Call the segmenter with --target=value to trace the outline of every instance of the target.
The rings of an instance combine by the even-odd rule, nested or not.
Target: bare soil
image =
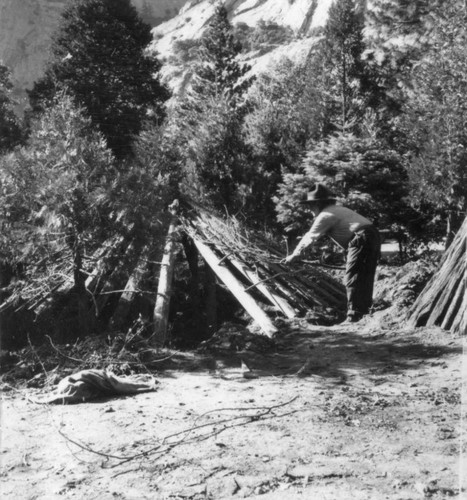
[[[243,346],[241,351],[208,349],[202,354],[191,353],[190,363],[157,373],[160,384],[156,392],[65,406],[41,405],[33,402],[49,392],[51,387],[35,388],[6,385],[2,406],[2,478],[1,495],[3,499],[161,499],[337,499],[381,499],[466,498],[467,461],[466,396],[467,363],[463,354],[463,340],[440,330],[424,328],[416,331],[386,330],[370,322],[330,327],[314,326],[301,322],[285,323],[273,347]]]

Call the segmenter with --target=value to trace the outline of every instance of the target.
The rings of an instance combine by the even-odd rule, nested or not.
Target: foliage
[[[416,203],[431,204],[439,214],[443,214],[448,220],[448,240],[455,234],[465,215],[467,207],[467,133],[465,125],[467,121],[467,105],[465,98],[467,91],[467,57],[465,49],[467,38],[467,30],[465,26],[465,8],[460,1],[451,3],[439,3],[427,16],[430,38],[429,48],[425,52],[423,58],[411,73],[412,82],[414,90],[408,94],[403,122],[404,130],[411,144],[410,158],[412,163],[410,174],[412,193]]]
[[[57,96],[54,103],[41,118],[34,122],[27,144],[1,160],[1,210],[2,237],[0,250],[3,259],[21,261],[29,264],[41,261],[43,266],[47,264],[49,258],[68,249],[72,256],[75,267],[75,280],[82,284],[81,261],[85,253],[99,244],[104,236],[98,236],[109,231],[109,213],[105,205],[108,190],[115,173],[112,156],[101,135],[92,130],[90,119],[84,115],[83,110],[74,106],[70,97],[62,94]]]
[[[182,65],[186,68],[187,65],[191,64],[200,60],[200,54],[201,40],[197,39],[187,39],[185,40],[176,40],[173,45],[173,50],[174,54],[173,59],[176,64]]]
[[[58,90],[67,89],[86,110],[93,122],[104,135],[109,146],[118,157],[130,155],[133,138],[141,130],[143,121],[147,119],[150,111],[155,120],[163,118],[163,104],[169,95],[167,89],[161,85],[157,77],[160,69],[159,61],[144,52],[151,39],[150,27],[141,21],[129,0],[80,0],[69,4],[63,13],[61,23],[55,36],[52,51],[53,57],[46,70],[45,76],[36,82],[30,94],[30,100],[33,110],[40,110],[49,103]]]
[[[241,126],[245,110],[245,93],[252,81],[245,75],[250,68],[237,60],[241,47],[236,41],[224,7],[217,6],[212,20],[202,38],[199,54],[200,60],[195,66],[191,86],[184,97],[174,107],[166,129],[173,146],[171,150],[183,165],[185,181],[182,186],[190,195],[229,211],[235,211],[244,206],[248,191],[245,155],[246,151]]]
[[[250,112],[245,118],[244,128],[247,142],[252,152],[252,160],[255,166],[252,181],[252,194],[257,206],[256,218],[264,224],[273,225],[275,221],[275,212],[273,199],[282,177],[282,170],[296,172],[301,162],[302,155],[309,140],[319,140],[327,127],[326,116],[321,97],[313,84],[313,75],[308,74],[306,64],[298,65],[286,58],[280,61],[267,73],[260,75],[249,93]]]
[[[286,26],[278,25],[276,22],[260,20],[256,26],[251,27],[244,23],[237,24],[234,29],[234,35],[241,44],[243,52],[250,52],[255,51],[260,55],[267,53],[278,47],[286,44],[293,40],[294,36],[292,29]]]
[[[396,152],[389,150],[381,143],[373,139],[361,139],[349,134],[338,134],[318,143],[308,152],[303,162],[301,172],[296,174],[285,174],[283,183],[280,187],[277,207],[279,220],[291,230],[297,230],[305,220],[306,212],[302,209],[297,209],[298,203],[316,182],[324,183],[340,198],[344,200],[345,205],[370,218],[380,227],[387,227],[394,223],[403,223],[406,215],[406,182],[407,174],[402,159]]]
[[[11,149],[20,142],[22,134],[18,120],[13,110],[13,102],[11,96],[12,85],[8,68],[0,64],[0,154],[1,154]]]
[[[192,84],[194,92],[202,95],[209,95],[215,97],[226,95],[234,107],[238,105],[253,80],[245,76],[251,68],[246,64],[239,63],[238,57],[242,49],[241,45],[235,38],[232,27],[228,19],[226,8],[218,4],[208,27],[203,34],[200,50],[200,63],[195,70],[195,77]]]
[[[403,108],[407,98],[407,90],[414,88],[411,73],[412,69],[423,56],[428,39],[424,31],[425,27],[424,20],[426,15],[430,10],[429,4],[433,0],[375,0],[369,4],[366,14],[365,42],[366,48],[362,56],[377,86],[375,98],[376,119],[379,137],[403,154],[411,147],[407,142],[405,131],[401,129],[400,120],[403,113]]]
[[[364,25],[364,14],[357,0],[338,0],[329,7],[328,19],[323,32],[323,38],[314,56],[310,58],[310,72],[314,74],[319,78],[321,91],[327,107],[332,114],[335,130],[348,131],[358,131],[358,121],[361,117],[366,106],[372,84],[365,64],[361,57],[364,51],[363,33]]]

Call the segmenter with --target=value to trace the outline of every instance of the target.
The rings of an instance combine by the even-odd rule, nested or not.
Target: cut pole
[[[466,334],[465,323],[467,316],[466,306],[467,300],[467,276],[467,256],[466,252],[467,238],[467,217],[461,228],[441,260],[439,268],[425,287],[413,305],[409,313],[407,322],[410,327],[427,326],[437,325],[454,333]]]
[[[162,258],[158,286],[157,294],[153,317],[154,329],[153,344],[160,346],[165,344],[167,340],[167,335],[168,319],[170,303],[174,265],[176,254],[176,243],[175,245],[177,225],[176,209],[178,205],[178,201],[173,203],[170,209],[171,216]]]
[[[227,287],[249,314],[259,325],[266,336],[271,337],[277,332],[277,329],[265,312],[259,306],[250,294],[246,292],[244,287],[240,282],[226,267],[221,265],[220,260],[212,250],[198,239],[194,238],[194,242],[200,253],[211,268]]]
[[[266,297],[273,306],[280,311],[289,319],[296,317],[296,310],[284,299],[269,289],[256,273],[234,258],[229,258],[229,260],[253,285],[255,287]]]

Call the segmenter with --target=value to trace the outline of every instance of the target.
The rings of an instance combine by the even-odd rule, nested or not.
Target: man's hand
[[[281,263],[288,264],[290,264],[299,259],[299,256],[297,255],[292,254],[286,257],[287,258],[282,259]]]

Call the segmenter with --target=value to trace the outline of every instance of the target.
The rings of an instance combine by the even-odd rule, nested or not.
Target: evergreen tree
[[[239,103],[251,83],[252,79],[245,77],[251,67],[238,61],[238,57],[242,50],[241,44],[235,39],[233,29],[228,17],[228,12],[222,4],[218,4],[207,29],[203,34],[199,54],[200,62],[196,68],[192,85],[193,92],[203,95],[210,95],[216,98],[225,96],[234,108]]]
[[[337,134],[318,143],[307,154],[299,172],[286,174],[280,187],[277,208],[279,221],[291,231],[303,230],[307,212],[300,207],[299,202],[315,183],[324,183],[340,198],[345,201],[345,205],[367,216],[380,227],[403,226],[407,224],[407,216],[410,210],[405,199],[408,193],[407,172],[403,159],[398,153],[387,148],[384,143],[374,139],[361,139],[351,134]]]
[[[150,27],[141,21],[129,0],[79,0],[70,4],[63,13],[60,26],[54,38],[51,61],[46,69],[45,76],[36,82],[30,94],[30,100],[33,110],[41,110],[60,89],[67,89],[86,110],[93,122],[105,136],[109,146],[119,158],[130,154],[132,141],[151,112],[156,119],[163,117],[163,103],[168,97],[168,91],[159,81],[160,62],[145,53],[145,49],[152,39]]]
[[[411,72],[412,89],[408,93],[402,123],[410,148],[411,167],[410,172],[413,198],[416,204],[428,204],[434,207],[436,212],[445,219],[447,242],[449,244],[465,217],[467,209],[467,133],[465,124],[467,123],[467,104],[465,98],[467,91],[467,56],[465,48],[467,37],[467,29],[465,24],[466,8],[463,1],[443,2],[432,1],[430,10],[422,20],[425,27],[426,48],[424,56]]]
[[[11,96],[12,85],[8,68],[0,64],[0,154],[1,154],[11,149],[21,141],[21,129],[12,107],[13,103]]]
[[[426,16],[430,11],[433,0],[374,0],[369,4],[366,14],[366,34],[365,38],[366,48],[363,57],[373,76],[378,86],[375,109],[377,114],[376,119],[380,137],[384,138],[390,145],[402,153],[406,153],[408,147],[406,133],[399,128],[399,124],[407,94],[413,87],[411,72],[413,67],[423,57],[428,39],[425,35],[425,24]]]
[[[110,212],[106,208],[109,187],[115,175],[112,156],[100,134],[93,132],[90,119],[85,116],[82,109],[76,108],[68,96],[60,94],[40,119],[32,123],[31,133],[26,145],[16,150],[13,154],[4,157],[0,165],[1,193],[1,204],[0,220],[2,227],[0,253],[5,259],[26,261],[31,264],[40,262],[52,265],[51,256],[59,254],[58,260],[71,256],[76,290],[84,294],[83,256],[100,244],[103,238],[108,238],[110,229]]]
[[[232,27],[228,21],[226,9],[219,4],[215,9],[214,15],[202,38],[199,61],[195,68],[190,88],[173,111],[168,129],[185,166],[185,175],[188,180],[184,185],[192,196],[202,197],[203,202],[209,201],[218,207],[234,211],[244,207],[250,191],[248,165],[246,158],[247,150],[242,132],[242,124],[245,112],[245,94],[251,82],[245,75],[250,68],[237,60],[242,48],[234,39]]]
[[[259,76],[249,93],[250,110],[246,117],[244,126],[246,141],[252,152],[252,162],[255,167],[252,173],[252,196],[256,204],[256,218],[264,224],[272,225],[276,223],[275,205],[273,200],[284,171],[289,172],[297,172],[301,163],[303,154],[309,142],[320,140],[327,126],[323,101],[317,87],[313,85],[313,76],[307,73],[305,64],[297,64],[285,58],[266,73]]]
[[[343,131],[358,131],[358,120],[362,116],[371,96],[372,81],[362,58],[365,47],[363,42],[364,14],[363,8],[357,0],[338,0],[330,6],[327,23],[324,28],[323,39],[316,52],[310,56],[309,72],[319,77],[322,96],[324,97],[326,105],[333,118],[335,129]]]

